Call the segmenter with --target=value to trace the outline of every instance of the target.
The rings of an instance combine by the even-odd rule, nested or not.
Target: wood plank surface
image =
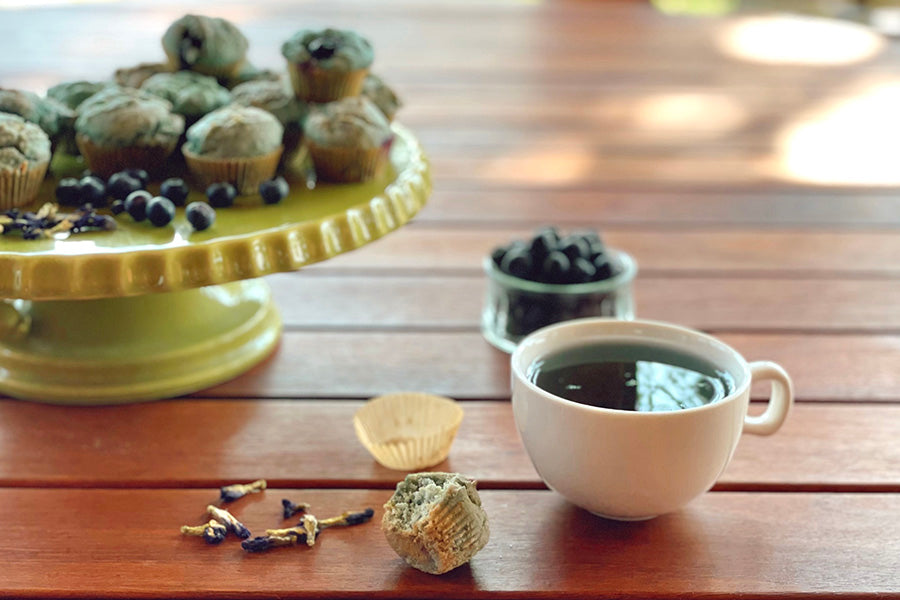
[[[614,191],[584,187],[580,189],[560,186],[547,189],[513,185],[492,187],[456,181],[441,181],[424,209],[416,218],[416,223],[422,223],[476,227],[514,227],[521,229],[547,223],[574,229],[593,222],[599,227],[664,225],[669,228],[707,228],[753,226],[762,228],[793,227],[894,228],[900,225],[900,196],[884,190],[856,190],[851,194],[837,190],[811,190],[806,187],[784,185],[771,193],[737,192],[731,189],[714,192],[633,189]]]
[[[363,405],[361,401],[263,400],[209,400],[200,402],[177,401],[105,408],[59,407],[12,401],[0,401],[0,419],[6,431],[0,449],[15,449],[17,460],[0,462],[0,487],[210,487],[264,478],[275,487],[351,487],[392,488],[406,473],[384,468],[372,459],[356,438],[352,425],[353,414]],[[868,406],[841,404],[804,403],[796,406],[782,430],[769,438],[744,434],[731,464],[715,489],[739,490],[900,491],[900,408],[899,404]],[[520,442],[508,402],[464,402],[465,416],[448,459],[433,469],[463,473],[478,480],[480,488],[543,488]],[[40,423],[42,436],[35,436],[31,424]]]
[[[642,274],[675,276],[711,272],[732,277],[750,275],[791,276],[796,278],[854,276],[897,277],[900,273],[900,236],[893,232],[880,230],[802,229],[781,228],[772,230],[730,228],[724,231],[672,229],[666,227],[644,228],[628,228],[604,227],[601,213],[586,221],[580,226],[598,229],[609,246],[624,250],[636,258]],[[459,269],[478,272],[483,259],[494,247],[531,236],[535,228],[458,228],[450,226],[436,228],[414,223],[389,236],[376,241],[359,251],[350,252],[310,268],[331,270],[368,269]]]
[[[704,330],[726,331],[835,332],[900,333],[900,280],[805,280],[766,278],[689,277],[677,278],[642,276],[635,280],[634,293],[638,315],[642,318],[669,321]],[[326,271],[307,270],[268,278],[287,329],[479,330],[486,285],[485,276],[458,275],[450,276],[433,272],[408,275],[333,275]]]
[[[370,0],[233,2],[129,0],[2,9],[0,85],[42,92],[60,81],[106,77],[117,67],[163,59],[159,36],[184,12],[214,14],[235,21],[250,41],[249,60],[261,67],[284,69],[279,43],[300,27],[337,26],[361,31],[377,48],[374,68],[404,99],[398,120],[415,132],[431,160],[435,194],[412,224],[369,246],[302,271],[269,277],[286,332],[272,356],[242,376],[185,398],[118,407],[60,407],[0,399],[0,598],[642,598],[899,599],[900,590],[900,285],[900,172],[896,155],[899,43],[850,21],[855,5],[830,21],[779,3],[777,16],[740,13],[725,18],[670,16],[644,1]],[[792,374],[798,402],[781,431],[770,437],[744,435],[730,464],[713,490],[676,513],[641,523],[618,523],[591,516],[544,488],[518,439],[509,402],[509,357],[486,343],[478,331],[485,284],[480,262],[491,249],[547,224],[600,230],[608,244],[633,254],[641,267],[635,286],[638,315],[708,330],[752,360],[777,360]],[[434,467],[476,477],[491,521],[491,542],[470,564],[439,578],[410,569],[390,550],[379,528],[383,504],[404,473],[379,466],[355,439],[351,415],[371,396],[410,388],[459,398],[466,415],[448,460]],[[233,539],[216,548],[178,534],[179,525],[199,523],[219,484],[267,478],[271,489],[235,503],[232,510],[256,533],[281,524],[281,497],[308,502],[320,518],[371,505],[374,523],[324,532],[316,546],[247,556]],[[800,48],[808,59],[788,60]]]
[[[144,597],[308,598],[373,597],[417,598],[454,597],[576,597],[705,598],[732,595],[818,597],[825,593],[858,597],[896,597],[896,558],[900,552],[899,495],[720,493],[706,494],[681,511],[642,523],[617,523],[595,517],[548,491],[514,492],[484,491],[480,494],[491,524],[491,541],[469,564],[440,577],[412,570],[390,549],[378,526],[389,490],[270,490],[232,505],[234,514],[255,533],[282,525],[280,497],[311,503],[312,513],[323,517],[369,506],[375,509],[373,523],[324,531],[313,548],[283,548],[259,555],[247,555],[232,537],[216,547],[179,534],[180,525],[202,522],[204,507],[217,497],[214,490],[5,490],[0,490],[0,521],[8,524],[0,545],[4,558],[3,586],[7,593],[29,598]]]
[[[236,379],[197,393],[196,397],[217,398],[271,398],[296,397],[300,389],[306,397],[329,398],[362,398],[402,390],[418,390],[467,399],[501,399],[509,397],[509,356],[493,348],[477,333],[466,332],[342,331],[295,332],[287,331],[271,357]],[[899,389],[900,335],[862,335],[725,333],[718,337],[738,350],[748,360],[772,360],[781,364],[792,375],[797,400],[897,402]],[[757,389],[753,397],[762,398],[766,390]]]

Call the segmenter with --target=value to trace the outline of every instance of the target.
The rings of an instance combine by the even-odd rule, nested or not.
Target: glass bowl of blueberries
[[[605,246],[598,233],[592,230],[576,231],[563,235],[554,227],[547,227],[537,231],[530,240],[517,240],[495,249],[482,263],[488,280],[482,319],[482,334],[489,343],[506,352],[512,352],[520,340],[533,331],[557,322],[586,317],[607,317],[628,320],[634,318],[633,280],[637,272],[637,265],[629,254]]]

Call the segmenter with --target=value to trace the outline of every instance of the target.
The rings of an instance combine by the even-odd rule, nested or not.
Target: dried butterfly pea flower
[[[224,486],[220,488],[220,501],[223,503],[228,503],[236,500],[250,493],[256,493],[266,489],[266,480],[262,479],[246,484],[235,484]]]
[[[229,531],[233,533],[242,539],[248,539],[251,535],[250,531],[228,511],[209,504],[207,510],[208,514],[215,519],[223,523]]]
[[[306,510],[311,506],[307,503],[294,503],[288,499],[282,499],[283,513],[283,518],[287,519],[291,517],[295,514]]]
[[[225,539],[227,532],[227,527],[212,518],[208,523],[196,526],[188,526],[186,525],[181,527],[181,533],[184,535],[203,537],[206,543],[213,545],[221,543]]]

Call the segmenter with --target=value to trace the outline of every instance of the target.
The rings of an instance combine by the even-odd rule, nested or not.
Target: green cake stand
[[[232,208],[218,210],[214,226],[204,232],[193,231],[180,208],[171,225],[157,228],[124,215],[117,217],[118,229],[29,242],[13,235],[0,236],[0,392],[17,398],[50,403],[92,405],[137,402],[183,395],[229,380],[269,356],[281,336],[281,322],[264,275],[295,270],[362,246],[404,225],[424,206],[431,189],[428,163],[416,138],[406,129],[395,123],[389,170],[380,179],[366,183],[308,185],[302,174],[291,176],[291,194],[278,205],[264,205],[258,196],[241,197]],[[53,198],[55,181],[49,178],[32,208]],[[193,191],[187,202],[204,198]]]

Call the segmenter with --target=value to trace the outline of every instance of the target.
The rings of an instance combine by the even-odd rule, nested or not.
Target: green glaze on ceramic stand
[[[20,301],[0,303],[0,391],[14,397],[51,403],[96,405],[143,401],[190,393],[233,378],[267,357],[280,337],[281,323],[267,284],[257,279],[170,293],[94,300]]]
[[[295,270],[365,245],[406,224],[425,204],[431,189],[428,163],[416,138],[396,122],[389,167],[382,178],[361,184],[326,184],[311,186],[293,179],[291,194],[277,205],[264,205],[258,196],[241,197],[233,208],[218,211],[215,225],[204,232],[193,231],[180,207],[171,225],[160,228],[122,216],[115,232],[97,232],[31,241],[12,236],[0,236],[0,393],[31,400],[64,404],[108,404],[149,400],[186,394],[231,379],[265,358],[279,340],[280,321],[266,285],[259,278],[267,274]],[[53,181],[49,179],[31,209],[53,199]],[[195,188],[189,200],[202,200],[202,193]]]

